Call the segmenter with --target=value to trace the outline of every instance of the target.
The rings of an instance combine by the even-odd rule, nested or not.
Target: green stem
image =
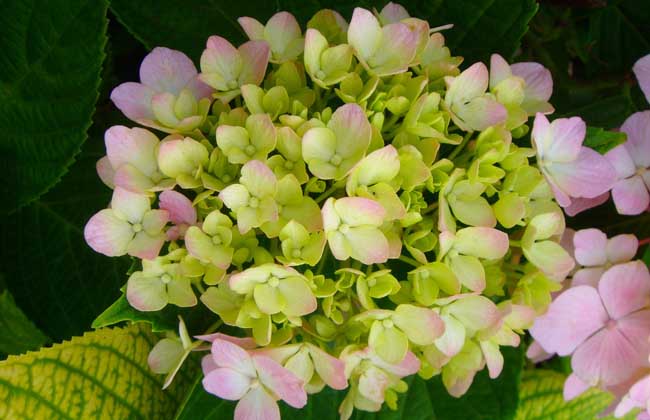
[[[404,255],[400,255],[399,260],[411,265],[416,268],[421,266],[421,264],[414,259],[406,256]]]
[[[474,132],[468,132],[464,137],[461,143],[458,145],[456,147],[451,153],[448,157],[449,160],[452,160],[463,150],[470,139],[473,133]]]
[[[430,213],[434,211],[438,208],[439,204],[438,202],[433,202],[435,203],[430,204],[425,210],[420,213],[423,215],[425,215]]]
[[[223,321],[221,320],[219,320],[217,321],[208,327],[208,328],[203,335],[207,335],[219,330],[217,329],[223,325]]]
[[[332,195],[332,193],[341,188],[342,184],[338,181],[333,183],[330,187],[319,196],[315,199],[316,203],[320,203]]]

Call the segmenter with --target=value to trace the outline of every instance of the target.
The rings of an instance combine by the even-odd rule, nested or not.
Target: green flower
[[[191,226],[187,231],[185,235],[185,244],[190,254],[203,262],[208,262],[225,271],[230,265],[234,251],[230,244],[232,240],[232,220],[217,210],[214,210],[205,218],[201,227]]]
[[[291,127],[282,127],[277,129],[277,143],[276,148],[279,153],[270,157],[267,162],[268,166],[272,169],[277,178],[281,179],[285,176],[291,174],[298,180],[301,185],[309,181],[309,175],[307,174],[305,162],[302,157],[302,144],[300,138]]]
[[[296,265],[307,264],[314,267],[320,260],[325,246],[326,240],[325,235],[322,231],[311,233],[301,224],[292,219],[282,229],[279,234],[281,242],[281,248],[283,253],[283,257],[278,257],[279,261],[287,265]]]
[[[310,232],[314,232],[322,229],[322,221],[318,204],[310,197],[304,196],[300,185],[297,179],[291,174],[284,177],[277,182],[277,190],[274,198],[278,211],[278,216],[276,220],[267,222],[261,225],[261,228],[268,237],[274,237],[278,236],[282,228],[291,220],[295,220],[305,227]]]
[[[275,128],[268,114],[255,114],[248,117],[246,120],[245,128],[238,126],[220,125],[217,129],[216,136],[218,146],[228,158],[229,162],[235,164],[243,164],[251,160],[265,161],[269,153],[275,148],[277,136]]]

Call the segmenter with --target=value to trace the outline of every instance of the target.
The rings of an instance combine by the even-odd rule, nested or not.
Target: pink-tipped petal
[[[603,275],[599,283],[598,289],[602,300],[611,318],[618,319],[627,315],[647,305],[647,297],[650,293],[650,274],[646,265],[642,261],[638,260],[632,262],[616,265],[607,270]]]
[[[134,234],[130,224],[124,220],[116,216],[114,212],[108,208],[97,213],[89,220],[84,229],[84,237],[89,246],[95,251],[108,256],[120,256],[126,254],[128,246]]]
[[[128,118],[133,121],[151,120],[155,119],[151,106],[152,97],[157,92],[153,89],[140,83],[131,82],[127,82],[121,84],[112,90],[110,98],[117,108]]]
[[[275,393],[288,404],[295,408],[301,408],[305,406],[307,402],[307,395],[303,387],[303,383],[298,377],[275,361],[265,356],[258,356],[253,356],[253,360],[259,374],[260,381]]]
[[[583,266],[600,266],[607,263],[607,256],[606,252],[607,242],[607,236],[602,231],[593,228],[576,231],[573,241],[574,247],[574,254],[577,262]]]
[[[291,42],[301,37],[301,29],[296,19],[291,13],[284,11],[274,14],[268,21],[264,30],[265,39],[270,45],[272,51],[282,54],[288,52],[287,50]]]
[[[638,176],[628,178],[617,181],[612,188],[612,197],[618,213],[622,215],[637,215],[642,213],[647,210],[650,204],[650,195],[642,177]]]
[[[498,83],[512,75],[512,72],[510,66],[507,62],[501,55],[497,54],[492,54],[490,62],[490,67],[489,84],[490,88],[494,88]]]
[[[200,340],[211,342],[213,342],[218,339],[231,342],[244,349],[249,350],[254,349],[257,345],[252,337],[237,337],[231,336],[221,333],[212,333],[214,334],[202,335],[193,336]]]
[[[522,106],[531,116],[538,112],[547,113],[552,113],[555,109],[547,103],[552,94],[553,88],[553,82],[551,72],[539,63],[531,62],[514,63],[511,67],[513,75],[523,78],[526,84],[524,89],[525,97]]]
[[[158,92],[168,92],[175,95],[179,93],[188,82],[198,74],[196,68],[190,59],[182,52],[162,47],[156,47],[145,57],[140,67],[140,78],[142,83]]]
[[[256,160],[251,160],[244,165],[241,169],[241,175],[240,182],[247,187],[248,191],[253,195],[257,197],[263,197],[275,194],[277,181],[275,176],[271,169],[263,162]]]
[[[114,181],[115,171],[112,166],[107,156],[104,156],[97,161],[96,165],[96,169],[99,176],[103,183],[112,189],[115,187]]]
[[[631,234],[623,234],[612,237],[607,244],[607,257],[609,262],[616,264],[629,261],[633,259],[637,252],[639,244],[639,242],[636,236]]]
[[[160,208],[168,211],[170,221],[177,225],[183,224],[194,225],[197,220],[197,215],[191,201],[184,195],[178,192],[172,190],[162,191],[159,197],[159,206]]]
[[[359,197],[345,197],[334,201],[334,208],[339,217],[341,218],[342,222],[350,226],[379,226],[383,223],[386,213],[385,209],[375,200]]]
[[[239,79],[240,86],[246,84],[253,84],[258,85],[262,82],[268,63],[270,55],[270,50],[268,44],[263,41],[249,41],[239,47],[239,51],[242,63],[242,70]]]
[[[349,157],[359,154],[361,156],[368,146],[370,142],[372,134],[372,128],[362,108],[356,104],[345,104],[337,109],[326,126],[334,132],[337,141],[336,152],[342,157]]]
[[[158,256],[166,237],[163,233],[151,236],[144,232],[139,232],[129,244],[127,251],[129,255],[139,258],[149,260],[155,259]]]
[[[308,344],[309,351],[316,371],[322,380],[333,389],[340,390],[345,389],[348,385],[344,370],[345,372],[345,365],[343,361],[328,354],[328,353],[313,345]]]
[[[257,20],[253,18],[249,17],[239,17],[237,20],[240,25],[250,40],[264,40],[264,25]]]
[[[251,378],[232,369],[226,368],[217,368],[206,375],[202,382],[204,389],[208,392],[226,400],[240,400],[248,391],[251,384]]]
[[[104,136],[107,156],[113,168],[117,170],[121,166],[125,164],[131,164],[146,175],[150,175],[157,169],[156,152],[159,141],[155,135],[146,129],[138,128],[134,128],[130,129],[123,126],[112,126],[106,131]]]
[[[234,420],[281,420],[279,407],[275,400],[262,386],[252,389],[240,400],[235,409],[234,416]]]
[[[390,250],[388,241],[382,232],[376,228],[367,226],[351,227],[345,236],[351,247],[351,257],[367,265],[387,262]]]
[[[553,136],[548,147],[544,154],[544,158],[556,162],[571,162],[578,158],[586,133],[586,124],[580,117],[573,117],[571,118],[561,118],[556,120],[551,123],[551,130],[547,135]]]
[[[564,207],[564,212],[569,216],[573,217],[582,212],[601,205],[608,201],[610,197],[610,192],[606,192],[594,198],[573,198],[568,206]]]
[[[499,259],[505,256],[509,248],[509,240],[507,234],[496,229],[485,227],[468,227],[458,231],[456,235],[456,240],[454,246],[455,249],[462,254],[474,256],[490,260]]]
[[[539,363],[546,360],[550,359],[554,355],[551,353],[547,353],[537,341],[533,341],[530,345],[526,352],[526,357],[534,363]]]
[[[250,377],[256,377],[256,371],[251,358],[247,352],[237,345],[227,340],[216,339],[212,342],[211,351],[215,363],[220,367],[233,369]]]
[[[636,76],[639,83],[640,88],[644,93],[648,102],[650,102],[650,55],[646,55],[638,60],[633,66],[633,70]]]
[[[491,341],[481,341],[480,346],[487,365],[490,378],[494,379],[498,377],[503,369],[504,361],[503,356],[499,350],[499,346]]]
[[[636,170],[635,164],[628,150],[625,146],[625,144],[621,144],[607,152],[605,156],[608,161],[615,169],[618,179],[627,178],[635,174]]]
[[[402,5],[392,2],[388,2],[381,11],[379,17],[385,23],[393,23],[401,21],[402,19],[406,19],[410,17],[406,9]]]
[[[647,168],[650,167],[650,111],[644,111],[635,113],[628,117],[621,127],[621,131],[626,133],[628,138],[624,145],[630,154],[637,167]]]
[[[590,388],[589,384],[583,381],[575,374],[570,374],[567,378],[564,384],[563,391],[563,397],[565,401],[569,401],[577,397],[582,394]]]
[[[380,48],[370,59],[369,63],[372,67],[372,71],[381,76],[385,76],[402,72],[406,70],[415,56],[418,40],[417,34],[410,29],[406,24],[400,23],[394,23],[386,25],[382,29],[382,43]]]
[[[148,197],[142,194],[135,193],[119,187],[116,187],[113,193],[111,203],[111,207],[116,214],[131,223],[141,223],[145,213],[150,210],[150,201]]]
[[[548,169],[558,186],[565,192],[573,197],[578,197],[593,198],[602,194],[611,189],[615,182],[616,178],[615,170],[603,156],[590,148],[582,147],[576,160],[572,162],[566,163],[554,162],[551,168]]]
[[[229,82],[236,80],[239,75],[242,71],[243,63],[239,52],[227,39],[214,35],[209,37],[206,43],[206,48],[203,52],[200,61],[200,65],[202,72],[206,76],[215,72],[218,76],[218,82],[212,86],[223,91],[230,89]]]
[[[356,53],[360,59],[365,60],[371,57],[379,49],[382,39],[382,34],[379,22],[371,12],[365,9],[358,7],[354,9],[352,18],[349,26],[347,35],[349,44],[354,48]]]
[[[537,318],[530,330],[531,334],[544,350],[551,353],[557,353],[562,356],[569,355],[586,339],[605,325],[609,318],[597,292],[594,288],[587,286],[579,286],[567,290],[558,296],[551,304],[545,314]]]

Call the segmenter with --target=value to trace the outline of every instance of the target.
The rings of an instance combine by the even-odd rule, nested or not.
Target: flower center
[[[372,278],[368,279],[367,283],[369,287],[373,287],[375,286],[377,282],[375,278]]]
[[[280,281],[279,280],[277,277],[272,277],[268,280],[268,284],[272,287],[274,288],[278,286]]]
[[[132,228],[133,232],[137,233],[141,231],[142,231],[143,227],[142,224],[138,223],[134,224],[133,223]]]
[[[346,234],[349,232],[349,225],[345,224],[341,224],[343,225],[340,225],[339,230],[341,233]]]
[[[220,245],[222,244],[222,240],[220,236],[218,235],[216,235],[212,237],[212,243],[215,245]]]
[[[290,161],[287,160],[284,165],[284,167],[288,170],[292,170],[294,167],[294,163]]]
[[[321,80],[325,78],[326,76],[326,75],[323,70],[318,70],[316,73],[316,78]]]
[[[221,178],[224,183],[229,183],[232,179],[232,177],[228,174],[226,174],[221,177]]]
[[[245,153],[250,156],[251,156],[255,154],[256,150],[255,146],[251,145],[247,145],[245,148]]]
[[[232,89],[236,89],[238,86],[238,82],[235,80],[229,80],[227,84],[228,88]]]
[[[388,329],[393,328],[394,325],[392,320],[388,319],[386,319],[382,321],[382,323],[383,327]]]
[[[617,321],[613,319],[611,319],[606,323],[605,327],[607,330],[611,330],[617,327]]]
[[[293,258],[299,258],[301,255],[301,250],[299,249],[293,249],[292,253],[291,254]]]
[[[166,273],[161,276],[161,280],[164,284],[168,284],[172,279],[170,275]]]
[[[336,166],[340,165],[342,161],[342,157],[340,155],[336,154],[335,154],[331,157],[330,162],[331,164],[335,166]]]
[[[259,200],[255,197],[251,197],[249,201],[249,207],[253,208],[257,208],[259,205]]]

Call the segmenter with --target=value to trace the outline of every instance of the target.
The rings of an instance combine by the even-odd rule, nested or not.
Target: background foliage
[[[84,243],[82,229],[89,217],[109,202],[111,196],[94,172],[95,161],[104,154],[103,131],[113,124],[128,124],[107,99],[111,89],[120,82],[137,80],[138,64],[148,50],[158,45],[181,49],[197,62],[207,37],[216,33],[237,42],[245,40],[235,18],[245,14],[264,21],[277,10],[290,10],[303,24],[320,8],[334,8],[349,19],[354,3],[342,0],[294,0],[225,2],[220,0],[95,0],[7,0],[0,2],[0,161],[6,177],[0,187],[0,329],[0,355],[18,354],[88,332],[94,319],[118,298],[130,264],[129,259],[106,258],[91,251]],[[630,71],[635,60],[650,52],[650,10],[646,0],[569,0],[537,3],[533,0],[405,0],[400,2],[415,16],[427,18],[433,26],[454,22],[455,28],[444,33],[453,52],[466,58],[465,64],[487,59],[495,51],[516,61],[536,60],[552,70],[556,87],[552,100],[559,116],[580,115],[593,127],[616,128],[634,111],[648,108]],[[560,401],[562,373],[550,371],[525,372],[520,383],[524,361],[521,349],[509,351],[503,375],[492,382],[483,371],[465,397],[456,400],[448,396],[439,382],[426,383],[415,377],[399,411],[355,415],[359,418],[396,419],[588,419],[608,403],[606,395],[592,393],[567,406]],[[45,398],[56,418],[74,418],[57,394],[31,395],[32,383],[19,384],[13,377],[26,375],[17,367],[49,359],[75,345],[88,344],[84,365],[76,365],[74,359],[56,366],[63,372],[69,371],[101,383],[105,379],[88,370],[103,357],[96,343],[126,351],[128,360],[118,360],[110,369],[121,370],[125,364],[145,376],[145,356],[153,340],[147,326],[92,334],[51,349],[11,358],[0,364],[0,412],[1,418],[20,418],[23,412],[11,413],[4,398]],[[227,418],[232,405],[205,394],[190,365],[183,379],[190,390],[186,399],[161,395],[154,380],[146,385],[154,399],[165,400],[166,418],[203,419]],[[611,234],[631,232],[642,238],[650,237],[650,213],[634,218],[617,216],[611,203],[569,220],[571,227],[597,226]],[[331,391],[315,397],[301,413],[282,407],[285,419],[337,418],[333,409],[343,396]],[[165,318],[149,320],[157,331],[173,324],[176,313],[168,313]],[[104,384],[83,405],[114,391]],[[386,1],[361,0],[354,5],[381,8]],[[92,326],[99,327],[116,320],[109,311]],[[138,407],[141,413],[132,418],[148,418],[147,407]],[[129,398],[116,390],[109,398]],[[146,384],[136,378],[132,386]],[[131,345],[138,353],[127,353]]]

